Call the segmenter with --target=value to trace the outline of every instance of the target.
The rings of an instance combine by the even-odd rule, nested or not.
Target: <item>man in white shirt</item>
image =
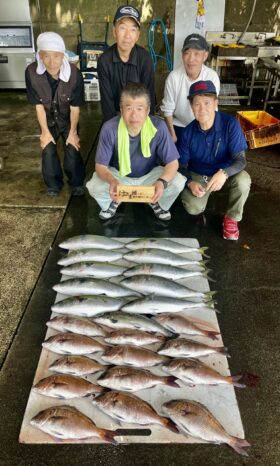
[[[208,59],[208,45],[204,37],[198,34],[191,34],[185,38],[182,50],[182,55],[183,65],[179,68],[171,72],[167,78],[165,85],[164,96],[161,107],[163,113],[169,130],[173,140],[177,142],[183,129],[192,121],[194,120],[194,116],[188,98],[190,86],[195,82],[200,80],[213,82],[218,94],[220,90],[220,81],[216,72],[203,64]]]

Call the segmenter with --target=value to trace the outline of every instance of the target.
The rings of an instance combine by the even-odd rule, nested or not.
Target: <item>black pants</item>
[[[48,128],[50,131],[56,143],[61,135],[63,139],[64,159],[63,165],[64,171],[69,180],[69,184],[73,187],[82,186],[85,178],[85,170],[82,158],[80,152],[75,149],[71,144],[65,145],[70,130],[70,126],[63,130],[61,130],[56,126]],[[57,145],[51,142],[42,150],[42,172],[44,181],[47,187],[59,191],[63,185],[63,173],[57,151]]]

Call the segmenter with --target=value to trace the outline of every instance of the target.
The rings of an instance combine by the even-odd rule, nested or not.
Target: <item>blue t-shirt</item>
[[[179,158],[178,152],[165,123],[162,119],[154,116],[150,116],[153,124],[158,130],[150,144],[151,156],[147,157],[142,156],[140,135],[133,137],[129,135],[130,147],[130,151],[131,173],[126,176],[138,178],[145,175],[158,165],[165,165]],[[106,122],[103,126],[101,131],[95,159],[96,163],[107,166],[111,166],[119,170],[118,155],[118,127],[120,116],[117,116]]]
[[[221,168],[227,168],[233,163],[234,157],[238,153],[247,149],[247,144],[239,123],[233,116],[220,112],[216,112],[214,123],[211,129],[205,131],[201,129],[197,119],[190,123],[183,131],[179,142],[177,146],[180,157],[179,162],[181,166],[186,167],[187,165],[189,171],[192,171],[201,175],[212,176]]]

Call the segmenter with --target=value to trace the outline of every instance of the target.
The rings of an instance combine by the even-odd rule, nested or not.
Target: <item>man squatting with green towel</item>
[[[169,209],[185,186],[186,178],[178,172],[178,161],[179,155],[165,123],[162,119],[154,116],[149,116],[150,106],[150,95],[148,90],[142,83],[129,83],[122,89],[120,101],[120,115],[111,119],[104,124],[101,131],[95,159],[95,171],[91,179],[86,185],[90,194],[97,202],[101,208],[99,215],[101,219],[110,219],[115,215],[119,205],[117,198],[117,185],[144,186],[155,185],[155,193],[150,206],[153,210],[156,217],[162,220],[170,220],[171,216]]]

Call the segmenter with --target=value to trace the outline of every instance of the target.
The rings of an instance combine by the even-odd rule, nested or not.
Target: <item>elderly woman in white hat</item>
[[[85,175],[84,165],[80,152],[80,140],[78,134],[78,125],[80,110],[80,106],[84,104],[84,89],[82,73],[75,66],[69,63],[65,53],[65,45],[61,36],[53,32],[46,32],[39,35],[37,41],[37,52],[36,57],[37,61],[29,65],[26,70],[26,84],[28,101],[36,107],[37,116],[41,131],[40,142],[42,150],[42,171],[44,180],[47,187],[47,194],[51,196],[58,195],[63,186],[63,173],[57,151],[56,143],[60,136],[63,138],[64,154],[63,168],[72,188],[72,194],[76,196],[84,194],[83,184]]]

